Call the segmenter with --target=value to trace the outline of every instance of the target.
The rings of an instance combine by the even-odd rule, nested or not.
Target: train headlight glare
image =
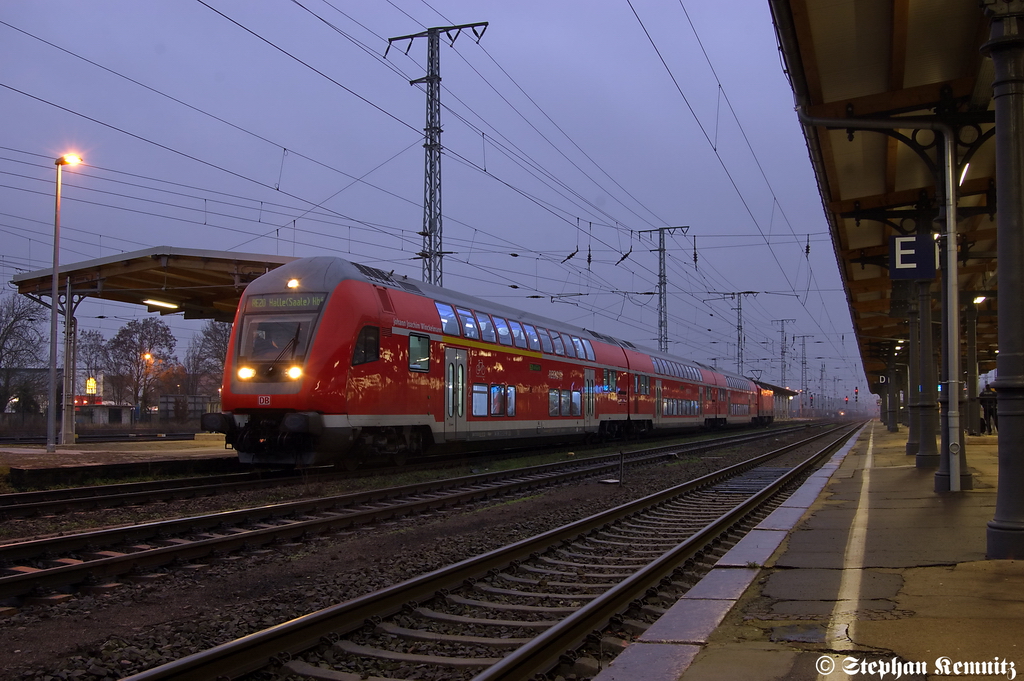
[[[252,367],[240,367],[237,373],[238,377],[243,380],[247,380],[253,378],[256,372]]]
[[[301,377],[303,372],[301,367],[297,366],[292,366],[287,370],[287,374],[289,378],[293,379],[297,379]]]
[[[294,278],[293,278],[289,280],[288,279],[287,286],[288,288],[293,289],[298,288],[300,284],[299,280]]]

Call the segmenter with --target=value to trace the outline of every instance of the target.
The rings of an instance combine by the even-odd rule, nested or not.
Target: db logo
[[[258,398],[258,406],[271,406],[271,396],[267,395],[259,395]]]

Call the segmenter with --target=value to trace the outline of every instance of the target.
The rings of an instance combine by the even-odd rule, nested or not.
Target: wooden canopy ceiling
[[[157,247],[59,267],[58,288],[63,295],[69,279],[73,296],[92,297],[146,306],[150,312],[160,312],[164,314],[183,313],[186,318],[232,321],[242,292],[249,282],[266,272],[295,259],[290,257],[162,247]],[[52,268],[20,274],[12,280],[20,293],[36,299],[48,298],[51,292]],[[176,306],[172,307],[160,306],[152,301]]]
[[[942,230],[940,212],[942,207],[941,144],[932,131],[904,127],[889,131],[857,129],[857,119],[934,118],[956,129],[958,174],[969,164],[959,186],[958,211],[960,300],[965,303],[986,295],[978,307],[978,356],[981,373],[994,369],[997,348],[996,305],[995,145],[993,137],[992,62],[980,51],[989,34],[989,21],[977,2],[956,0],[769,0],[783,57],[798,107],[810,118],[849,120],[849,127],[802,124],[828,221],[864,366],[872,385],[885,370],[884,353],[891,357],[896,341],[908,339],[906,308],[888,275],[890,236]],[[934,319],[940,319],[938,280],[933,286]]]

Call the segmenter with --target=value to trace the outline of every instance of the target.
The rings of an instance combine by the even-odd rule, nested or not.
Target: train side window
[[[570,415],[575,416],[580,416],[582,412],[582,392],[578,390],[571,391],[571,410]]]
[[[561,415],[566,416],[571,415],[571,390],[560,390],[560,411]]]
[[[582,343],[584,344],[586,352],[586,358],[591,361],[596,361],[596,354],[593,347],[592,343],[587,339],[582,339]]]
[[[554,352],[550,334],[546,329],[538,327],[538,332],[543,351],[551,355]]]
[[[430,352],[429,337],[416,334],[410,334],[409,339],[409,370],[417,372],[428,372],[430,369]]]
[[[552,341],[554,346],[554,354],[559,355],[565,355],[565,349],[559,333],[557,332],[551,332]]]
[[[500,416],[504,415],[505,409],[505,391],[503,385],[492,384],[490,387],[490,416]]]
[[[519,322],[510,320],[509,325],[512,333],[514,344],[517,347],[524,349],[528,347],[525,335],[522,326]]]
[[[489,315],[478,311],[476,313],[480,328],[482,340],[490,342],[497,342],[494,324],[493,324]]]
[[[574,345],[570,337],[566,334],[560,334],[565,348],[565,352],[566,356],[574,358],[578,355],[577,354]]]
[[[454,310],[451,305],[439,302],[434,302],[440,318],[443,333],[450,335],[461,336],[460,324]]]
[[[471,412],[473,416],[488,416],[488,384],[473,383],[472,388],[472,410]]]
[[[476,321],[471,310],[460,308],[455,308],[461,321],[464,337],[472,339],[479,339],[479,333]]]
[[[616,370],[608,369],[604,369],[604,377],[605,381],[604,386],[606,392],[614,393],[617,388],[617,374]]]
[[[572,335],[571,337],[572,342],[575,347],[576,351],[576,356],[581,359],[587,358],[586,350],[581,339]]]
[[[498,342],[503,345],[512,345],[512,339],[510,330],[505,319],[495,316],[493,319],[497,334]]]
[[[549,389],[549,416],[558,416],[560,413],[560,391],[553,389]]]
[[[379,359],[379,340],[380,332],[379,327],[371,326],[364,326],[357,337],[354,350],[352,364],[354,366],[375,361]]]
[[[541,349],[540,339],[536,328],[529,324],[524,323],[523,325],[530,349],[539,352]]]
[[[516,415],[516,386],[507,386],[506,391],[506,416],[513,417]]]

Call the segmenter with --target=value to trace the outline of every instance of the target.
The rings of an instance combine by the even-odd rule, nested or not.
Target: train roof
[[[313,256],[292,261],[266,274],[248,286],[247,293],[266,293],[279,291],[288,279],[296,277],[304,280],[306,288],[321,286],[323,291],[331,291],[344,280],[356,280],[494,314],[542,327],[555,329],[620,347],[626,350],[690,365],[721,376],[753,383],[753,379],[730,372],[710,367],[700,362],[663,352],[595,331],[445,288],[425,282],[411,280],[406,276],[332,256]]]

